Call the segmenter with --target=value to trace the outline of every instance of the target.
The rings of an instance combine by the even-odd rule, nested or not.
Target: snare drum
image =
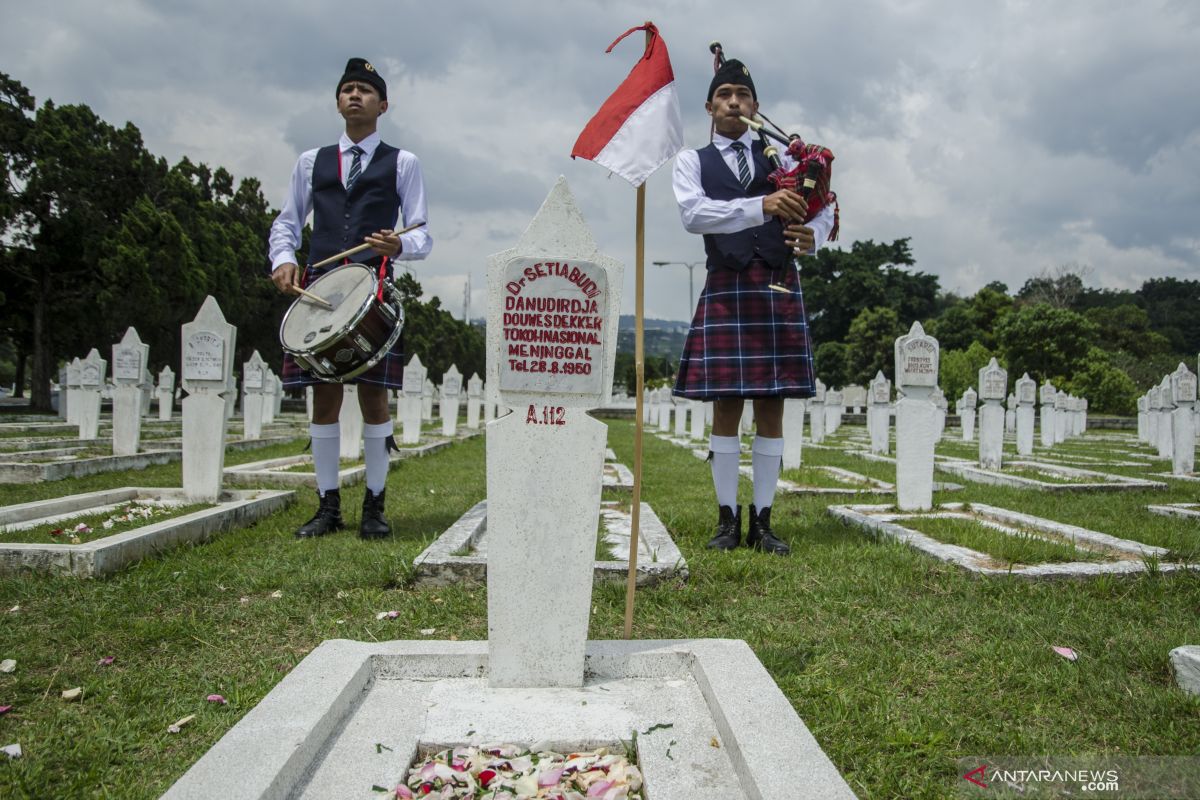
[[[404,315],[399,295],[390,280],[382,279],[382,301],[380,297],[380,279],[375,270],[361,264],[346,264],[331,270],[306,287],[308,291],[326,300],[334,307],[330,310],[302,296],[294,301],[282,320],[279,336],[283,349],[291,355],[300,367],[324,382],[343,382],[361,375],[385,357],[399,338],[403,327]]]

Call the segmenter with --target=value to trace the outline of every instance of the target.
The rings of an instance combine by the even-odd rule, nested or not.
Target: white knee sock
[[[387,438],[393,435],[393,423],[390,419],[386,422],[377,424],[365,424],[363,428],[364,446],[364,455],[366,467],[366,480],[367,488],[374,494],[379,494],[385,488],[389,465],[389,461],[386,443]]]
[[[714,434],[710,436],[710,449],[712,456],[712,473],[718,505],[733,508],[736,512],[739,474],[740,438],[736,436],[719,436]]]
[[[323,497],[326,491],[339,488],[340,422],[323,425],[312,423],[310,427],[311,444],[317,478],[318,493]]]
[[[780,472],[784,442],[783,438],[768,438],[756,435],[752,447],[753,493],[755,508],[759,511],[772,505]]]

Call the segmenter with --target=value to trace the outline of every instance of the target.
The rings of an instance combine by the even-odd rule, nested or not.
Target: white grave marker
[[[706,404],[700,401],[690,401],[690,439],[694,441],[703,441],[705,437],[705,432]],[[801,428],[796,432],[798,436],[802,436],[803,419],[801,416]]]
[[[974,389],[969,387],[963,395],[957,410],[959,414],[962,437],[964,442],[974,441],[974,434],[978,396]]]
[[[919,322],[914,322],[908,334],[900,337],[895,342],[896,385],[905,395],[896,403],[896,473],[897,505],[902,511],[932,509],[934,449],[938,436],[938,411],[932,401],[938,378],[939,348],[937,340],[925,334]]]
[[[402,422],[402,444],[417,444],[420,440],[422,420],[423,389],[425,385],[427,370],[415,353],[403,371],[400,417]]]
[[[76,356],[67,366],[67,382],[66,386],[68,399],[67,414],[67,424],[79,425],[79,413],[81,402],[81,384],[82,361]]]
[[[143,413],[142,403],[144,395],[142,381],[150,346],[141,342],[135,329],[130,326],[120,342],[113,347],[113,455],[134,455],[139,451],[141,423]]]
[[[1007,392],[1007,372],[999,366],[996,359],[992,358],[987,366],[978,371],[979,397],[984,403],[980,413],[979,464],[984,469],[996,470],[1001,468],[1004,436],[1004,410],[1002,404]]]
[[[232,357],[236,343],[236,328],[226,321],[216,300],[208,295],[194,321],[182,325],[181,357],[181,385],[187,394],[182,403],[183,431],[183,489],[189,500],[196,502],[215,502],[220,494],[224,465],[226,424],[224,392],[228,392],[232,374]]]
[[[480,422],[480,410],[483,392],[483,381],[476,373],[468,381],[468,385],[467,416],[466,425],[469,430],[478,430]]]
[[[443,374],[440,393],[439,410],[442,421],[442,435],[448,437],[452,437],[456,435],[462,380],[461,374],[455,365],[451,365],[448,371]]]
[[[79,413],[78,411],[79,435],[80,440],[90,440],[98,438],[99,423],[101,404],[101,392],[105,382],[106,362],[94,347],[80,364]]]
[[[1037,395],[1037,385],[1026,372],[1016,384],[1016,398],[1017,402],[1016,421],[1016,446],[1018,455],[1027,456],[1033,454],[1035,418],[1035,407]]]
[[[340,427],[340,458],[344,460],[359,460],[362,451],[364,422],[358,396],[356,384],[344,384],[343,389],[343,399],[339,417]]]
[[[163,367],[159,374],[156,392],[160,421],[168,421],[172,420],[175,375],[168,365]]]
[[[269,369],[256,349],[248,361],[243,364],[243,389],[242,408],[244,428],[244,440],[254,440],[261,438],[264,413],[264,380]]]
[[[805,403],[802,398],[784,398],[784,403],[782,424],[783,430],[783,442],[784,446],[781,465],[783,469],[798,469],[802,463],[802,449]]]
[[[1055,399],[1056,391],[1053,385],[1048,381],[1041,386],[1040,393],[1040,441],[1043,448],[1052,447],[1055,442]]]
[[[489,423],[487,432],[489,680],[494,687],[582,686],[607,426],[587,415],[585,410],[610,401],[623,268],[616,260],[600,254],[564,179],[560,178],[516,246],[488,258],[487,383],[497,386],[501,404],[515,411]],[[550,558],[555,569],[536,568]]]
[[[868,431],[870,438],[870,448],[872,453],[886,455],[889,451],[891,403],[891,383],[880,370],[872,381],[869,388],[869,404],[867,408],[868,422]]]
[[[815,444],[823,443],[825,436],[825,402],[827,394],[826,385],[818,378],[814,383],[814,396],[810,399],[808,404],[811,442]]]

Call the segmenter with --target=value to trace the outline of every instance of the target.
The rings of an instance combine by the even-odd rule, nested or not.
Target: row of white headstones
[[[1190,474],[1194,469],[1197,426],[1197,376],[1189,370],[1185,364],[1180,363],[1174,372],[1163,377],[1162,381],[1137,400],[1137,424],[1138,438],[1148,445],[1156,448],[1159,458],[1171,459],[1174,475]]]

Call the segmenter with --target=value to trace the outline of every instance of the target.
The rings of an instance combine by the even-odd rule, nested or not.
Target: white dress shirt
[[[684,149],[676,157],[673,172],[673,186],[683,224],[687,231],[698,234],[729,234],[764,224],[766,220],[762,206],[763,197],[738,198],[730,200],[717,200],[709,198],[704,192],[701,181],[701,168],[698,153],[695,149]],[[713,134],[713,143],[734,176],[738,175],[737,154],[731,146],[734,141],[741,141],[745,146],[745,155],[752,179],[755,173],[755,165],[751,145],[758,138],[748,129],[738,140],[730,139],[718,133]],[[826,206],[807,225],[814,232],[814,252],[826,243],[834,222],[832,207]],[[797,163],[780,148],[780,158],[785,168],[791,170]]]
[[[318,148],[303,153],[297,161],[291,179],[289,190],[282,209],[271,227],[269,242],[269,254],[272,272],[283,263],[296,263],[296,250],[302,242],[302,229],[312,210],[312,172]],[[426,197],[419,159],[410,152],[402,149],[397,152],[396,171],[396,191],[400,199],[403,227],[427,221]],[[365,173],[381,140],[377,131],[356,144],[344,132],[339,140],[343,186],[350,171],[353,155],[350,150],[355,144],[364,150],[361,160],[361,171]],[[394,260],[415,260],[425,258],[432,249],[432,238],[426,225],[399,236],[402,248]]]

